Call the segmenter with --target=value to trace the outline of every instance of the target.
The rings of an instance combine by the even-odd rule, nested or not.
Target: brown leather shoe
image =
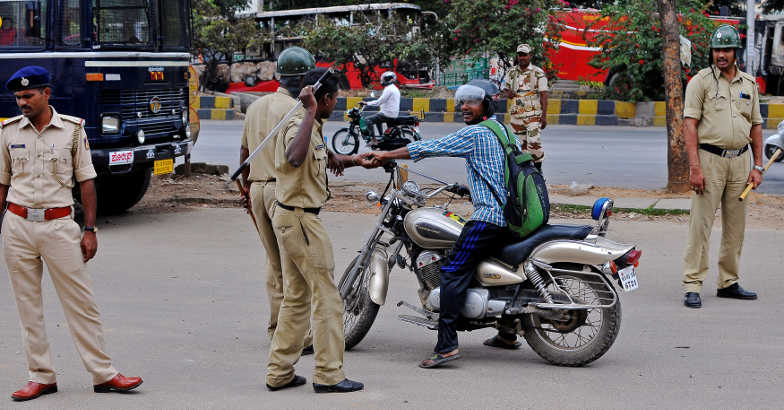
[[[94,385],[94,392],[99,393],[105,393],[113,391],[122,392],[130,391],[141,385],[143,381],[140,377],[126,377],[118,373],[116,376],[107,382],[98,385]]]
[[[57,392],[57,384],[42,384],[30,381],[25,387],[15,392],[11,396],[12,400],[17,401],[25,401],[34,399],[44,394],[48,394]]]

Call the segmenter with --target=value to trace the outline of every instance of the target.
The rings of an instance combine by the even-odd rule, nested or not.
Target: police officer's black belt
[[[726,150],[716,146],[709,144],[699,144],[699,148],[706,151],[719,156],[723,157],[732,158],[740,156],[748,150],[749,146],[747,145],[739,149],[735,150]]]
[[[298,209],[303,209],[304,212],[311,213],[317,215],[320,213],[321,208],[300,208]],[[277,202],[277,205],[284,209],[288,210],[289,211],[294,211],[299,208],[286,205],[279,202]]]

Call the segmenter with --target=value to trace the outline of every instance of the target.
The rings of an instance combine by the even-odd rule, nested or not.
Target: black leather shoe
[[[304,348],[303,349],[301,355],[302,356],[310,355],[314,354],[314,349],[312,344]]]
[[[281,386],[273,387],[266,383],[266,387],[271,391],[277,391],[283,389],[300,386],[306,384],[306,378],[301,376],[295,375],[293,379],[288,383]]]
[[[698,292],[686,292],[685,297],[684,304],[686,307],[693,308],[701,308],[701,298]]]
[[[717,297],[728,298],[740,299],[745,300],[756,300],[758,295],[754,292],[745,290],[737,283],[736,283],[728,287],[721,289],[717,289]]]
[[[326,385],[314,383],[313,384],[314,391],[317,393],[342,393],[358,391],[363,389],[364,387],[363,383],[355,381],[350,380],[346,378],[342,381],[334,385]]]

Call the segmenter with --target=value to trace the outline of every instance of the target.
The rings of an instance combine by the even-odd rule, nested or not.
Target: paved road
[[[546,152],[544,171],[549,184],[569,184],[573,182],[603,186],[649,189],[665,188],[667,181],[667,157],[666,132],[664,128],[653,128],[551,125],[544,132],[543,142]],[[239,163],[238,154],[242,128],[242,121],[203,121],[200,136],[193,153],[193,160],[230,165],[233,171]],[[464,160],[450,158],[425,159],[413,165],[413,169],[449,182],[465,182]],[[784,161],[772,165],[760,190],[767,193],[784,194]],[[443,136],[460,128],[461,123],[423,123],[420,130],[425,139]],[[345,179],[357,181],[384,181],[388,177],[380,170],[367,171],[360,169],[351,169],[346,172]],[[328,122],[325,127],[325,132],[329,137],[344,124],[339,122]],[[774,130],[765,130],[765,138]]]
[[[407,312],[393,304],[400,299],[416,302],[415,284],[410,272],[394,269],[388,300],[367,338],[344,358],[346,373],[368,385],[364,392],[342,395],[315,395],[309,386],[273,393],[264,389],[264,372],[269,344],[265,332],[268,310],[264,288],[264,259],[258,238],[239,209],[206,209],[180,213],[135,214],[100,219],[100,254],[89,266],[104,323],[107,347],[117,367],[126,374],[144,376],[145,383],[136,394],[94,394],[73,345],[49,279],[44,280],[47,329],[61,392],[19,405],[0,396],[1,409],[394,409],[587,408],[591,409],[666,408],[780,408],[784,371],[784,329],[781,325],[783,284],[780,279],[784,258],[780,250],[784,232],[770,229],[748,229],[742,266],[744,285],[761,293],[756,302],[719,300],[713,296],[718,232],[714,232],[711,272],[706,287],[703,310],[690,310],[681,306],[680,276],[682,249],[686,236],[686,224],[612,222],[611,238],[637,242],[644,252],[639,271],[641,289],[623,296],[623,328],[610,352],[586,368],[561,368],[546,364],[525,345],[520,351],[493,350],[481,344],[493,331],[483,330],[459,335],[464,358],[447,369],[425,371],[415,366],[433,347],[436,334],[399,321],[396,315]],[[16,312],[8,280],[0,280],[0,394],[8,395],[25,381],[26,369]],[[373,217],[366,215],[325,213],[322,217],[333,240],[338,270],[342,271],[369,230]],[[313,356],[303,358],[296,369],[311,382]]]

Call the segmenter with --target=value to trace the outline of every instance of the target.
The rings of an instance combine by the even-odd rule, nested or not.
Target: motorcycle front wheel
[[[522,325],[525,332],[525,339],[532,349],[541,357],[554,365],[574,367],[583,366],[597,359],[607,352],[612,345],[620,329],[621,317],[620,298],[612,308],[595,308],[585,311],[570,311],[568,319],[563,321],[554,321],[543,319],[535,314],[528,314],[524,316]],[[555,279],[578,303],[593,304],[606,292],[606,287],[567,273],[552,273]],[[551,292],[557,292],[556,286],[552,283],[546,288]]]
[[[344,312],[343,317],[344,323],[345,345],[345,350],[348,351],[358,344],[368,333],[377,315],[380,306],[372,301],[368,292],[368,284],[370,275],[363,275],[360,271],[358,278],[364,277],[364,281],[354,296],[344,300]],[[343,277],[348,275],[353,266],[357,263],[359,256],[353,259],[344,272]],[[342,279],[337,283],[342,283]]]
[[[332,137],[332,147],[336,153],[344,155],[351,155],[358,152],[359,144],[358,135],[349,132],[349,128],[340,128]]]

